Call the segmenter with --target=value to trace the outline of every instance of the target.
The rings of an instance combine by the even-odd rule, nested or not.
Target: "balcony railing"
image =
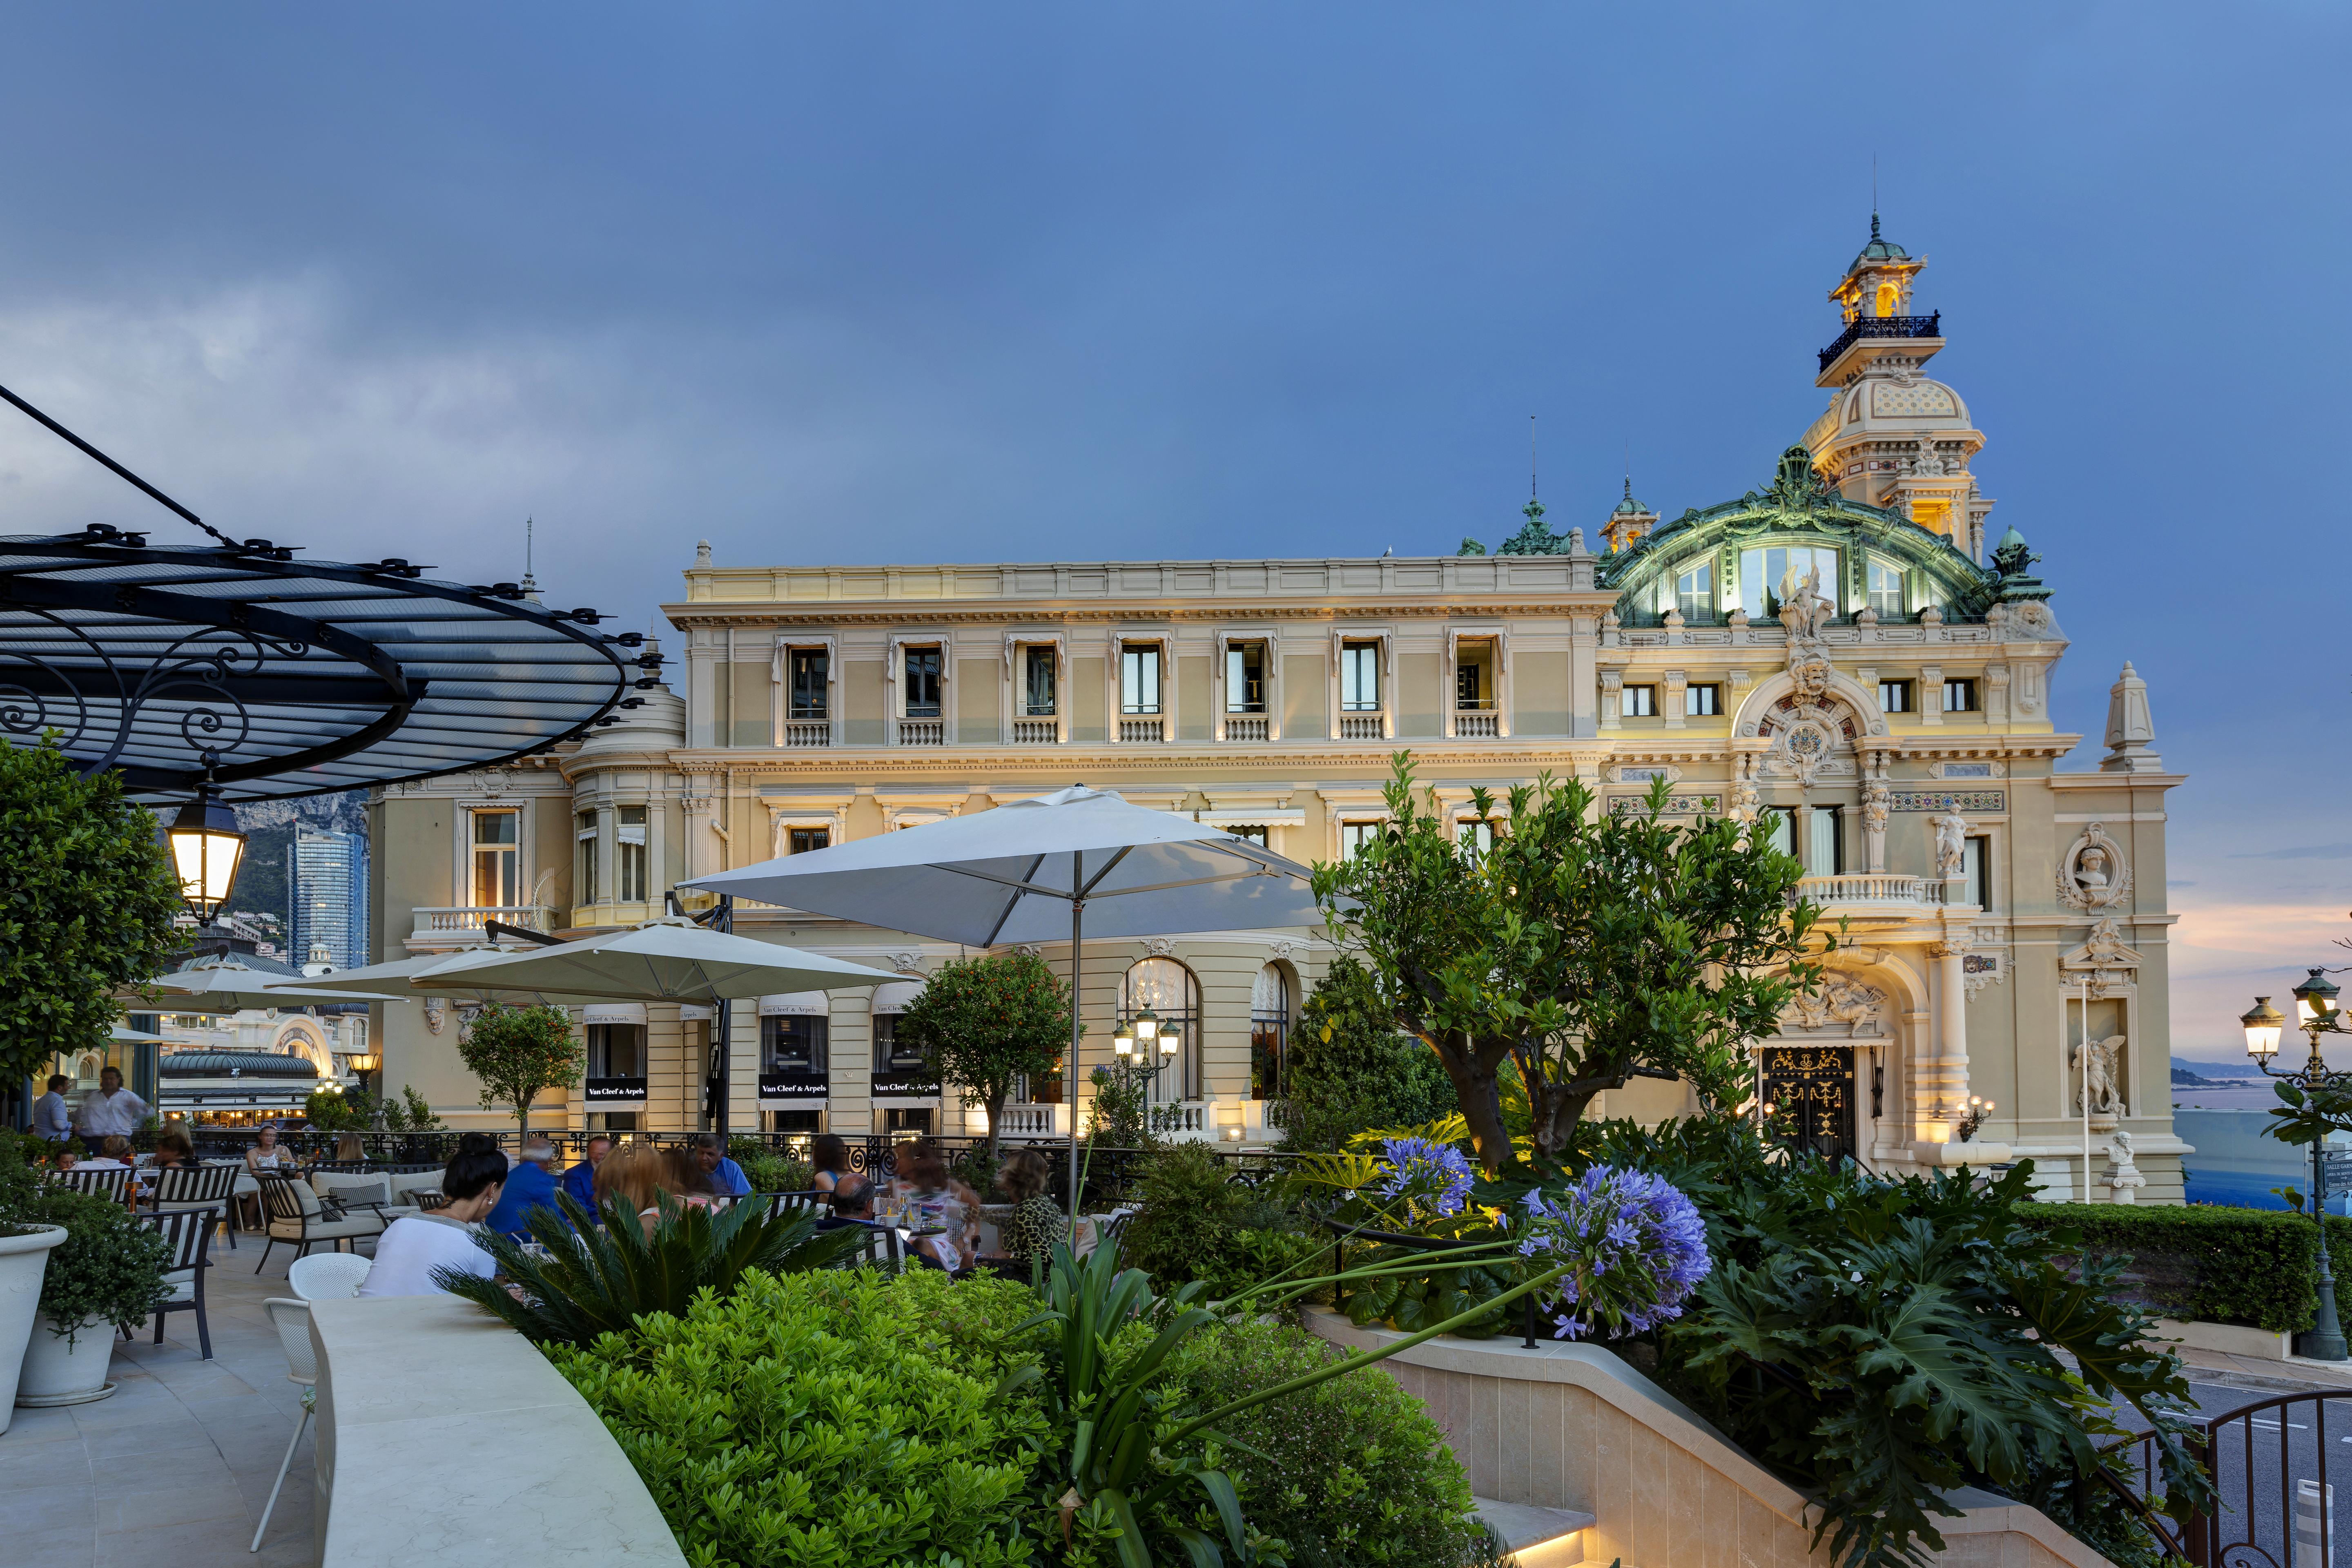
[[[1066,1124],[1061,1120],[1066,1107],[1056,1104],[1009,1103],[1003,1107],[999,1135],[1006,1138],[1062,1136],[1066,1134]]]
[[[943,746],[945,742],[945,726],[943,719],[901,719],[898,722],[898,744],[902,746]]]
[[[1475,738],[1491,739],[1499,738],[1499,715],[1493,711],[1458,711],[1454,718],[1456,738]]]
[[[1265,742],[1270,737],[1270,720],[1265,716],[1228,715],[1224,721],[1225,740],[1239,742]]]
[[[1158,742],[1162,741],[1164,733],[1164,721],[1159,717],[1147,718],[1121,718],[1118,723],[1118,740],[1123,742]]]
[[[788,747],[824,747],[830,745],[832,727],[828,720],[812,721],[788,721],[784,727],[784,744]]]
[[[1385,735],[1384,716],[1378,713],[1342,714],[1339,721],[1339,738],[1343,740],[1382,740]]]
[[[1015,719],[1013,725],[1013,742],[1016,744],[1051,744],[1058,742],[1058,720],[1053,717]]]
[[[1940,310],[1928,316],[1857,317],[1832,344],[1819,353],[1820,367],[1824,370],[1853,342],[1864,338],[1905,339],[1939,337]]]
[[[488,920],[543,932],[552,929],[553,910],[535,906],[456,906],[452,907],[413,907],[413,936],[480,934]]]
[[[1864,873],[1804,877],[1798,882],[1794,896],[1831,910],[1873,907],[1907,910],[1938,909],[1944,905],[1946,885],[1942,879],[1892,873]]]

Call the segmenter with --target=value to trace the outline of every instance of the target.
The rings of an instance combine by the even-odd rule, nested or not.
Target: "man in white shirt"
[[[379,1238],[373,1261],[357,1293],[362,1297],[431,1295],[445,1292],[432,1276],[444,1267],[488,1279],[497,1272],[492,1256],[475,1240],[471,1228],[490,1215],[501,1194],[507,1162],[496,1150],[457,1153],[446,1167],[441,1191],[450,1201],[440,1210],[398,1218]]]
[[[101,1069],[100,1088],[85,1098],[77,1119],[77,1127],[92,1154],[100,1153],[104,1139],[112,1136],[129,1138],[137,1132],[149,1113],[149,1106],[138,1096],[123,1087],[121,1071],[110,1066]]]

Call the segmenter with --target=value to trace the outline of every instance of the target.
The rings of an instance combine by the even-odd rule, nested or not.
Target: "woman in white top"
[[[449,1200],[440,1210],[398,1218],[380,1237],[372,1267],[357,1292],[362,1297],[432,1295],[445,1292],[433,1275],[443,1267],[488,1279],[497,1272],[493,1257],[474,1238],[473,1226],[489,1215],[500,1194],[507,1168],[506,1157],[493,1151],[457,1154],[446,1165],[441,1189]]]

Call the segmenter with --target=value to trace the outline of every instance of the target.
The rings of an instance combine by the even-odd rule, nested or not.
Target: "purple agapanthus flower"
[[[1640,1171],[1595,1165],[1571,1186],[1549,1197],[1538,1189],[1525,1194],[1525,1213],[1515,1221],[1521,1255],[1547,1266],[1570,1265],[1551,1300],[1558,1339],[1584,1338],[1604,1322],[1619,1331],[1639,1332],[1682,1315],[1683,1304],[1711,1268],[1702,1220],[1688,1198],[1664,1179]]]
[[[1450,1216],[1461,1211],[1475,1179],[1468,1159],[1453,1146],[1419,1137],[1396,1137],[1384,1140],[1382,1155],[1388,1172],[1373,1189],[1382,1196],[1404,1202],[1409,1215],[1415,1219]]]

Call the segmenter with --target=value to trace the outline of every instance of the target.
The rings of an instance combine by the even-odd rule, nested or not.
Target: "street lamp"
[[[2339,991],[2321,968],[2311,968],[2305,982],[2293,989],[2297,1009],[2296,1026],[2309,1037],[2309,1055],[2305,1066],[2294,1071],[2274,1071],[2271,1063],[2279,1047],[2285,1020],[2266,996],[2257,996],[2255,1006],[2241,1016],[2249,1055],[2263,1073],[2308,1089],[2343,1087],[2352,1076],[2329,1069],[2322,1055],[2319,1037],[2325,1033],[2351,1033],[2335,1002]],[[2326,1183],[2325,1138],[2313,1142],[2313,1210],[2318,1231],[2316,1308],[2314,1328],[2301,1337],[2300,1353],[2316,1361],[2347,1361],[2347,1344],[2339,1321],[2325,1221]]]
[[[211,922],[230,895],[246,844],[246,835],[238,828],[233,809],[213,796],[208,781],[180,812],[166,834],[183,900],[201,927]]]
[[[1115,1032],[1113,1037],[1113,1047],[1116,1055],[1123,1062],[1131,1061],[1136,1054],[1137,1045],[1137,1032],[1131,1023],[1122,1022]]]

